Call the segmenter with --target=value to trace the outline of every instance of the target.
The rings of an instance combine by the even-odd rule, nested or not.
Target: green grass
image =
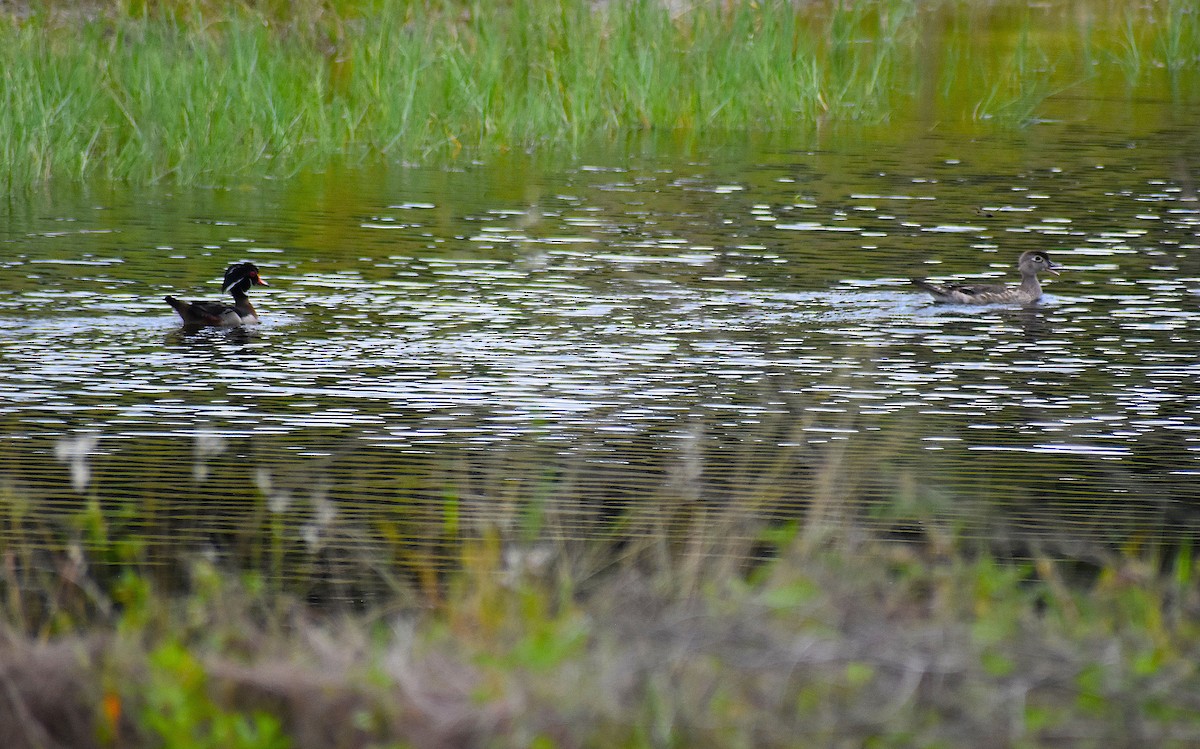
[[[0,17],[0,60],[4,83],[0,103],[0,173],[9,189],[58,178],[198,181],[290,173],[338,159],[434,160],[505,149],[572,148],[642,130],[680,130],[695,133],[850,128],[913,116],[953,126],[1024,124],[1046,99],[1062,89],[1107,96],[1156,96],[1195,101],[1200,60],[1200,22],[1188,3],[988,3],[879,0],[857,3],[665,3],[654,0],[629,0],[597,5],[563,0],[528,0],[504,3],[374,1],[300,4],[179,2],[67,11],[50,4]]]

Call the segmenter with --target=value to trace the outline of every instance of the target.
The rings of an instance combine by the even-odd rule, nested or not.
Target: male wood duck
[[[1033,304],[1043,295],[1037,275],[1041,270],[1057,275],[1064,267],[1052,261],[1045,251],[1025,251],[1019,258],[1018,267],[1022,280],[1019,285],[958,283],[934,284],[922,279],[912,279],[912,283],[930,294],[936,303],[965,304],[1001,304],[1008,303]]]
[[[246,293],[254,285],[268,286],[260,277],[259,269],[249,262],[230,265],[225,273],[222,290],[230,293],[234,300],[232,306],[223,302],[205,301],[190,301],[180,300],[168,295],[164,300],[178,312],[185,325],[229,327],[258,322],[258,317]]]

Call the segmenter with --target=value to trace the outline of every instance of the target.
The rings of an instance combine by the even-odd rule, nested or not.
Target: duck
[[[247,291],[253,286],[269,286],[261,277],[259,270],[252,262],[230,264],[225,273],[221,291],[230,293],[233,298],[233,305],[215,301],[191,301],[181,300],[169,295],[165,297],[165,301],[176,310],[186,326],[208,326],[229,327],[257,323],[258,316],[247,295]]]
[[[1054,262],[1046,252],[1038,250],[1022,252],[1017,265],[1022,279],[1020,285],[956,283],[935,284],[923,279],[911,279],[912,283],[931,295],[936,303],[981,305],[986,304],[1033,304],[1043,295],[1038,275],[1042,270],[1057,276],[1064,266]]]

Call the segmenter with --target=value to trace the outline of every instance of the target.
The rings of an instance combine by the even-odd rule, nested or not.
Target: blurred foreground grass
[[[0,572],[6,619],[0,630],[0,742],[10,749],[50,746],[326,747],[1017,746],[1195,746],[1200,737],[1200,595],[1189,553],[1152,565],[1132,554],[1113,553],[1081,577],[1078,566],[1045,558],[1007,564],[930,538],[923,544],[882,542],[856,533],[762,528],[756,540],[703,548],[656,539],[632,539],[620,545],[555,538],[506,538],[494,529],[462,544],[458,568],[444,577],[438,596],[401,585],[368,607],[313,605],[275,590],[257,574],[229,574],[198,558],[189,563],[186,593],[164,591],[130,567],[109,588],[94,584],[82,549],[44,560],[36,590],[15,579],[12,554]],[[49,617],[26,617],[22,597],[38,594]],[[771,562],[746,565],[764,543],[775,549]]]

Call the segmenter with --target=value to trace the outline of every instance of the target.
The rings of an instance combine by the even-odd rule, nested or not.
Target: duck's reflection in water
[[[1049,317],[1047,309],[1037,305],[1031,305],[1005,310],[1001,314],[1005,319],[1014,323],[1020,328],[1025,338],[1031,341],[1039,341],[1052,333],[1054,329]]]

